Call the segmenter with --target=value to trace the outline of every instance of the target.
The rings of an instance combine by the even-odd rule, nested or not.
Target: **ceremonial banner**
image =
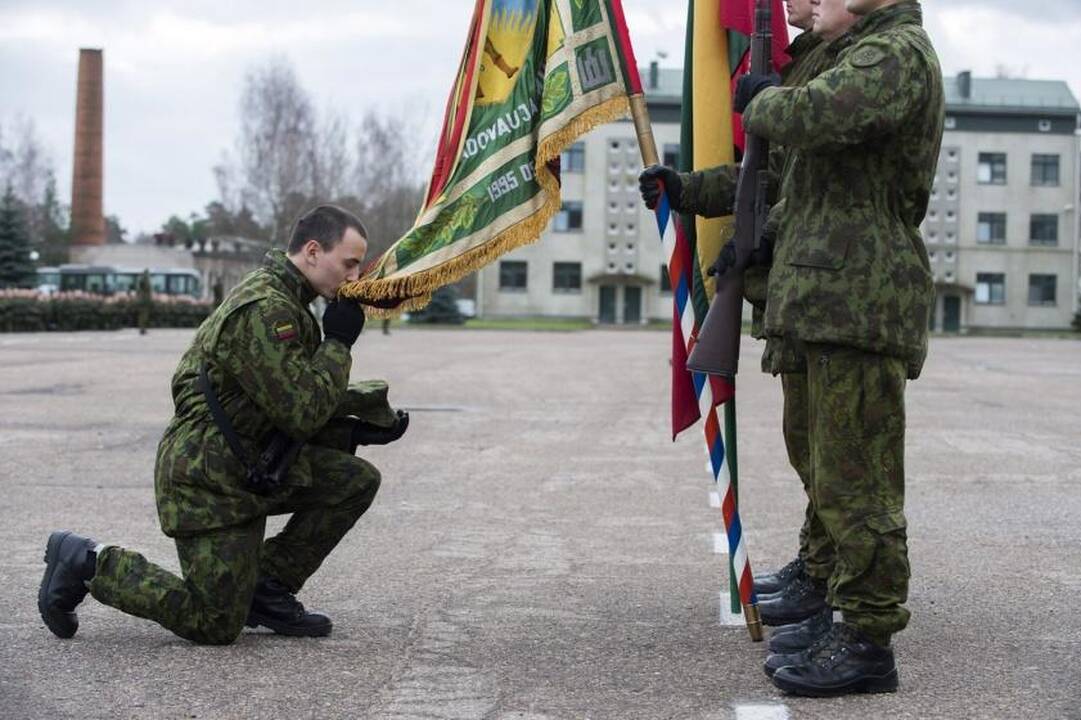
[[[383,304],[404,300],[394,311],[417,309],[427,304],[433,291],[476,270],[516,247],[535,241],[560,206],[558,157],[582,133],[627,114],[628,79],[621,50],[622,14],[618,0],[477,0],[465,51],[448,101],[435,164],[424,204],[413,227],[364,273],[361,279],[344,287],[341,294]]]

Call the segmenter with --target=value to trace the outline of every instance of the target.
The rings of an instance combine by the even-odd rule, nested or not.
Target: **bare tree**
[[[419,170],[418,129],[406,119],[408,114],[392,115],[369,110],[363,117],[357,129],[356,156],[353,178],[353,185],[360,201],[358,210],[364,217],[369,233],[369,256],[375,258],[411,228],[423,200],[424,187]]]
[[[328,113],[320,125],[314,140],[312,151],[312,192],[314,199],[338,198],[347,194],[353,166],[353,162],[349,147],[349,135],[346,118],[336,113]]]
[[[284,244],[291,220],[303,207],[311,196],[316,128],[315,112],[307,93],[300,85],[290,64],[282,59],[276,59],[248,74],[241,102],[241,130],[237,142],[237,153],[239,160],[239,177],[242,183],[241,202],[251,208],[264,225],[270,228],[271,242],[280,245]]]

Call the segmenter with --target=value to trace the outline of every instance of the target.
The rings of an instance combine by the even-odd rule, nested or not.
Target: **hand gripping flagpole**
[[[749,634],[754,642],[762,641],[763,633],[749,558],[743,537],[736,492],[725,457],[722,427],[713,398],[717,395],[715,383],[706,374],[693,372],[692,376],[701,415],[705,418],[704,429],[712,471],[722,499],[722,514],[737,581],[739,594]],[[672,215],[666,194],[662,191],[655,213],[666,257],[677,314],[682,327],[682,334],[689,353],[693,346],[698,329],[677,246],[676,219]],[[644,94],[636,93],[629,98],[630,107],[644,166],[658,164],[659,160]],[[730,421],[734,421],[734,398],[726,402],[726,415]],[[734,437],[729,437],[730,449],[734,450]]]

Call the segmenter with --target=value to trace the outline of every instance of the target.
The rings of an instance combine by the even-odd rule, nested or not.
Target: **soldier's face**
[[[854,23],[859,17],[846,9],[846,0],[812,0],[814,5],[813,16],[814,20],[813,33],[827,40],[832,40],[843,35]]]
[[[788,24],[802,30],[810,30],[812,22],[812,0],[786,0],[785,4],[786,8]]]
[[[361,267],[367,252],[367,240],[353,228],[348,228],[343,236],[342,240],[329,251],[324,250],[317,242],[311,241],[305,248],[304,262],[307,266],[306,276],[318,294],[328,299],[334,299],[341,284],[358,280]]]

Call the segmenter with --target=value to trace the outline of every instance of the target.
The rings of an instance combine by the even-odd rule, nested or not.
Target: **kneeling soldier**
[[[341,283],[356,279],[367,250],[366,232],[359,219],[337,206],[318,206],[297,221],[287,253],[270,251],[263,267],[248,275],[202,325],[174,374],[171,388],[176,412],[159,445],[155,474],[155,493],[162,530],[176,541],[182,578],[119,546],[103,545],[70,532],[54,532],[48,540],[38,602],[44,623],[59,637],[71,638],[79,628],[75,609],[88,592],[99,601],[133,615],[153,620],[180,636],[200,644],[229,644],[246,624],[298,636],[326,636],[332,628],[330,617],[306,610],[294,596],[374,500],[381,478],[375,467],[354,455],[358,444],[382,444],[398,439],[408,427],[408,415],[385,407],[385,388],[348,389],[352,347],[364,326],[364,311],[354,302],[334,299]],[[293,513],[280,535],[263,540],[267,515]],[[323,316],[323,335],[307,306],[318,294],[331,301]],[[375,406],[357,401],[375,397]]]

